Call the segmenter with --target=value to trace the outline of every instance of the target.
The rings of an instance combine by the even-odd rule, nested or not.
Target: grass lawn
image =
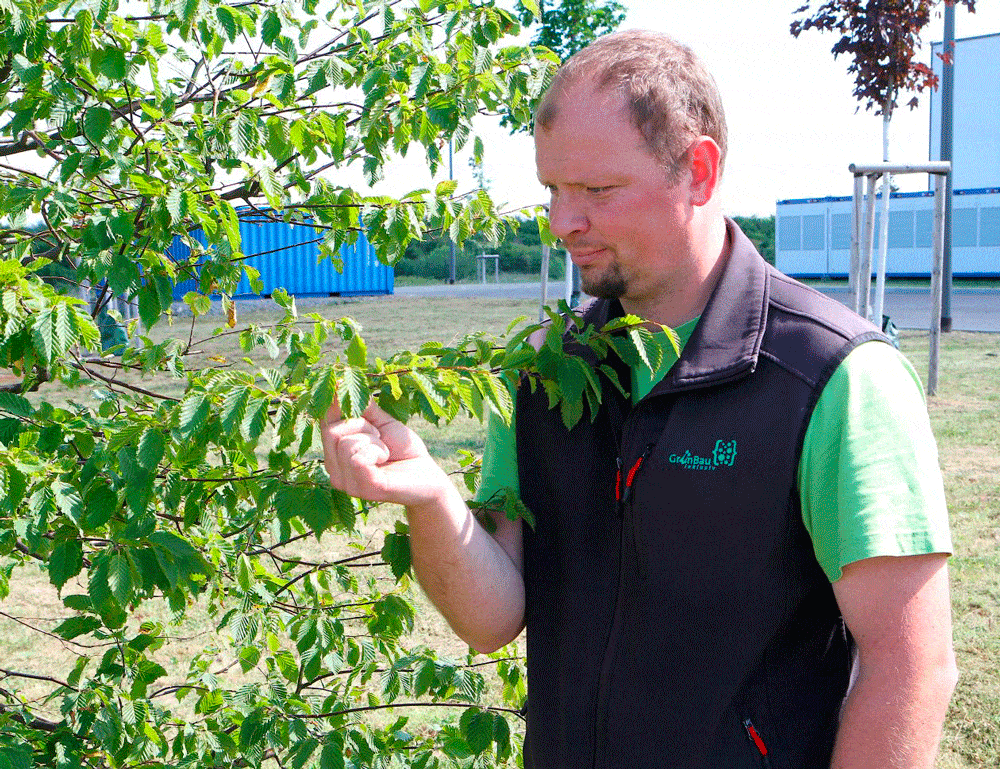
[[[952,519],[955,553],[951,563],[955,635],[961,678],[949,713],[938,767],[1000,767],[1000,462],[1000,335],[956,332],[942,336],[939,394],[929,400],[929,409],[939,448]],[[331,317],[350,315],[362,324],[370,353],[379,354],[412,347],[430,339],[449,341],[475,328],[501,334],[514,317],[534,318],[538,307],[533,301],[383,297],[316,302],[306,309]],[[60,660],[75,656],[63,643],[26,628],[25,624],[50,629],[65,611],[41,573],[24,570],[14,575],[10,597],[0,604],[0,636],[4,637],[5,666],[41,674],[65,668]],[[452,456],[458,448],[481,451],[485,432],[479,423],[464,419],[443,430],[417,425],[432,453],[451,469],[458,466]],[[413,644],[426,643],[451,656],[461,657],[467,651],[424,600],[419,597],[419,614]],[[178,628],[171,653],[176,664],[184,666],[189,655],[213,642],[211,627]],[[202,357],[232,355],[233,340],[210,335],[220,318],[200,319],[193,330]],[[923,376],[927,376],[927,333],[901,332],[902,349]],[[239,303],[240,321],[263,323],[276,316],[262,303]],[[368,523],[374,549],[382,546],[377,533],[401,512],[385,506]],[[190,319],[178,318],[175,326],[154,328],[154,337],[187,336]],[[164,379],[149,386],[179,392],[181,387]],[[337,544],[326,539],[309,547],[337,549]]]

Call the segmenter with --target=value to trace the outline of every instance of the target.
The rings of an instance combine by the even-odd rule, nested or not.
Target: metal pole
[[[940,343],[940,335],[942,328],[942,299],[944,236],[944,213],[946,202],[947,182],[943,175],[935,175],[933,260],[931,282],[932,315],[930,320],[929,367],[927,387],[927,395],[935,395],[938,387],[938,370]]]
[[[955,22],[955,9],[953,4],[945,3],[944,15],[943,67],[941,85],[941,103],[942,107],[940,141],[940,161],[953,161],[953,112],[954,90]],[[945,179],[943,233],[943,291],[941,325],[941,330],[947,332],[952,329],[951,304],[952,274],[952,237],[951,233],[952,215],[953,181],[952,174],[948,174]]]

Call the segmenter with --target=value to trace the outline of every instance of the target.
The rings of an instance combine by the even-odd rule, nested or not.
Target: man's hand
[[[321,427],[326,469],[334,486],[355,497],[377,502],[391,502],[406,506],[414,571],[426,593],[462,639],[479,651],[490,652],[510,642],[522,630],[524,619],[524,589],[520,571],[521,551],[520,521],[500,520],[494,540],[475,519],[450,479],[429,455],[421,438],[372,402],[360,418],[342,419],[338,404],[331,407]]]
[[[353,496],[375,502],[391,502],[408,506],[429,504],[441,499],[452,483],[429,455],[423,442],[414,432],[372,402],[360,418],[342,419],[339,404],[334,402],[321,426],[325,465],[333,486]]]

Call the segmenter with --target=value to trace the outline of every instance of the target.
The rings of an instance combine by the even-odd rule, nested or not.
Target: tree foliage
[[[595,0],[542,0],[538,5],[538,13],[528,9],[523,3],[519,4],[523,21],[528,24],[534,15],[539,18],[533,41],[537,45],[545,46],[556,53],[561,60],[565,60],[601,36],[613,32],[623,21],[627,12],[624,6],[614,0],[599,2]]]
[[[941,0],[824,0],[814,9],[809,1],[794,12],[803,15],[791,23],[791,33],[796,37],[809,28],[841,35],[831,50],[835,57],[845,53],[853,59],[847,70],[855,77],[854,97],[875,114],[890,114],[897,105],[900,94],[906,91],[918,92],[937,85],[937,78],[929,66],[913,59],[920,45],[920,34],[930,21],[933,10],[941,4]],[[976,0],[944,0],[947,4],[961,3],[974,12]],[[907,104],[912,108],[917,106],[916,93]]]
[[[407,527],[402,519],[375,538],[363,533],[372,509],[332,489],[319,462],[317,421],[336,398],[346,414],[357,414],[371,398],[402,419],[418,417],[443,426],[461,414],[481,418],[487,406],[509,415],[514,384],[525,370],[531,386],[544,388],[568,424],[594,411],[603,383],[598,372],[565,354],[563,330],[594,350],[656,365],[657,349],[646,329],[625,318],[600,334],[555,314],[544,346],[537,352],[526,342],[530,327],[503,341],[477,334],[380,357],[371,355],[355,321],[298,312],[294,298],[276,291],[276,323],[242,324],[229,295],[244,274],[257,281],[241,250],[239,217],[267,215],[320,230],[327,258],[363,226],[383,259],[391,262],[430,227],[460,240],[473,232],[500,233],[502,222],[485,192],[457,196],[453,183],[391,199],[352,189],[330,174],[357,165],[375,179],[391,155],[417,148],[434,168],[449,137],[476,144],[472,118],[501,111],[524,123],[552,62],[549,53],[502,42],[519,28],[514,16],[489,4],[450,0],[303,3],[184,0],[121,8],[112,0],[70,3],[0,0],[0,365],[14,380],[0,387],[0,601],[39,572],[58,594],[59,616],[48,620],[13,617],[43,646],[62,650],[66,665],[38,655],[29,670],[0,666],[0,766],[91,767],[281,766],[285,767],[512,766],[519,762],[516,712],[524,700],[524,664],[507,650],[492,659],[501,687],[488,696],[482,661],[448,659],[407,641],[414,622]],[[117,295],[137,304],[140,318],[128,324],[133,341],[102,353],[97,319]],[[200,286],[185,297],[190,323],[154,337],[147,331],[170,319],[174,285],[191,276]],[[175,637],[198,625],[207,642],[186,658],[174,659]],[[417,704],[456,714],[412,725],[406,714]],[[212,293],[221,294],[222,316],[203,336]],[[496,514],[524,514],[516,499],[498,500]],[[322,556],[303,555],[303,542],[323,536]],[[174,258],[168,248],[176,238],[190,246],[191,257]],[[199,354],[208,343],[228,345],[226,355]],[[41,278],[56,263],[64,265],[59,283]],[[475,484],[476,459],[466,455],[467,484]]]

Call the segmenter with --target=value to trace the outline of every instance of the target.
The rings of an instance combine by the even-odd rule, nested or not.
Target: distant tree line
[[[754,244],[758,251],[771,265],[775,265],[775,216],[768,217],[752,216],[732,216],[733,219]]]
[[[466,240],[462,247],[456,248],[456,278],[460,280],[476,278],[476,256],[483,254],[498,254],[501,272],[539,275],[541,271],[541,242],[536,221],[532,219],[523,219],[508,227],[503,240],[498,244],[492,244],[482,236],[473,236]],[[402,259],[395,264],[395,276],[414,276],[446,281],[449,277],[450,242],[446,236],[426,237],[419,241],[410,241]],[[549,271],[550,278],[557,279],[564,275],[564,266],[561,252],[554,252]]]
[[[476,255],[499,253],[501,272],[539,275],[541,270],[541,245],[537,225],[533,219],[523,219],[509,229],[504,240],[499,244],[490,244],[485,238],[474,236],[468,239],[461,248],[456,248],[456,276],[459,280],[476,278]],[[419,241],[411,241],[402,259],[395,265],[395,275],[400,276],[414,276],[437,280],[447,280],[449,276],[450,243],[446,236],[426,237]],[[770,264],[774,265],[775,237],[775,217],[735,216],[735,220]],[[556,280],[564,276],[564,263],[560,252],[556,252],[550,262],[549,277]]]

